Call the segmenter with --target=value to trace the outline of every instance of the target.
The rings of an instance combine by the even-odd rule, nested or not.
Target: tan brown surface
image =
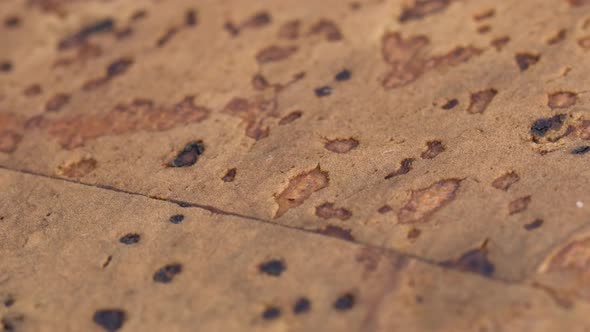
[[[590,330],[590,321],[584,314],[590,298],[590,175],[587,164],[590,153],[589,76],[590,2],[582,0],[430,0],[300,1],[9,0],[0,2],[0,255],[0,294],[14,304],[0,306],[3,328],[8,331],[101,330],[92,317],[100,308],[119,308],[101,318],[126,317],[120,331],[251,330],[290,331],[525,331]],[[257,267],[271,259],[280,259],[287,267],[279,276],[269,276]],[[302,295],[312,301],[309,311],[295,316],[292,309]],[[333,308],[338,297],[352,306],[348,311]]]

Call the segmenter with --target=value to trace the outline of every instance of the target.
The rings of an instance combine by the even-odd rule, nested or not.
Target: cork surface
[[[590,304],[590,202],[588,86],[590,71],[590,0],[489,1],[485,0],[243,1],[6,0],[0,3],[0,317],[4,331],[525,331],[590,331],[590,320],[584,314]]]

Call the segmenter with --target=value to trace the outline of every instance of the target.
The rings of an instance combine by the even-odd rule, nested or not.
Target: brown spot
[[[269,87],[270,86],[268,82],[265,77],[260,74],[255,74],[257,75],[254,75],[251,82],[254,89],[259,90],[263,90]]]
[[[433,159],[439,154],[445,151],[445,147],[442,143],[441,141],[435,140],[433,141],[428,141],[427,144],[427,150],[422,153],[421,156],[422,159]]]
[[[117,59],[107,66],[106,73],[106,77],[110,79],[116,76],[118,76],[124,74],[133,63],[133,59],[128,57],[122,57],[124,58]]]
[[[321,229],[319,229],[315,230],[316,233],[332,237],[338,238],[349,241],[354,241],[354,239],[352,235],[351,234],[351,230],[349,229],[345,229],[338,226],[331,225],[327,225],[327,226]]]
[[[38,84],[32,84],[23,90],[23,94],[27,97],[33,97],[41,94],[42,93],[42,89],[40,85]]]
[[[162,131],[171,129],[178,125],[185,126],[190,123],[200,122],[208,117],[210,110],[202,106],[194,105],[194,98],[189,96],[175,105],[165,106],[122,104],[107,112],[101,113],[81,113],[56,119],[39,119],[30,125],[45,130],[52,136],[56,138],[61,146],[66,149],[72,149],[82,146],[86,142],[103,136],[120,135],[142,131]]]
[[[467,109],[467,112],[472,114],[483,113],[491,102],[498,92],[495,88],[489,88],[491,89],[482,90],[471,94],[470,99],[470,103]]]
[[[399,20],[402,23],[412,20],[418,20],[430,15],[438,13],[444,10],[454,0],[412,0],[410,5],[404,5]]]
[[[99,77],[101,78],[91,79],[85,82],[84,83],[81,88],[84,91],[90,91],[102,86],[108,82],[109,82],[109,78],[107,77]]]
[[[328,141],[324,146],[325,148],[326,149],[332,152],[339,153],[346,153],[358,147],[359,143],[359,141],[353,138],[349,138],[347,139],[337,139]]]
[[[325,19],[321,19],[316,23],[312,25],[310,29],[309,34],[314,35],[322,35],[326,40],[331,41],[338,41],[342,39],[342,34],[339,29],[337,25],[333,22],[329,20]]]
[[[290,209],[300,205],[315,192],[320,190],[328,186],[329,182],[328,172],[321,170],[319,165],[310,171],[301,173],[290,179],[287,187],[279,195],[275,194],[275,200],[278,204],[278,208],[274,218],[280,217]]]
[[[224,29],[233,37],[235,37],[240,34],[238,33],[240,32],[239,27],[238,27],[232,22],[226,22],[224,25]]]
[[[281,125],[285,125],[290,123],[298,119],[302,116],[303,113],[300,111],[294,111],[292,112],[280,119],[280,120],[278,124]]]
[[[21,24],[21,19],[17,16],[12,15],[7,17],[4,20],[4,25],[6,28],[10,28],[10,29],[19,27]]]
[[[489,43],[498,51],[501,51],[506,44],[510,41],[510,37],[506,36],[502,36],[494,39]]]
[[[263,27],[271,23],[271,17],[269,13],[265,12],[259,12],[246,19],[240,24],[240,28],[258,28]]]
[[[456,99],[454,98],[449,100],[442,105],[441,108],[445,110],[449,110],[453,108],[459,104],[459,101]]]
[[[491,8],[493,9],[488,9],[480,12],[473,15],[473,19],[476,21],[479,21],[491,18],[495,15],[495,9]]]
[[[202,140],[193,141],[185,145],[185,146],[168,165],[170,167],[188,167],[194,165],[198,161],[199,157],[203,154],[205,150],[205,146]]]
[[[407,203],[401,209],[398,214],[399,223],[414,223],[426,221],[432,214],[452,201],[455,197],[456,191],[459,189],[461,180],[455,179],[445,179],[434,183],[428,187],[420,190],[412,191],[411,196]]]
[[[233,182],[235,178],[237,171],[237,169],[235,168],[230,168],[222,178],[223,181],[226,182]]]
[[[196,10],[192,9],[188,9],[185,13],[185,25],[188,26],[196,26],[198,22],[198,19]]]
[[[415,159],[411,158],[407,158],[401,161],[400,167],[396,170],[390,173],[384,177],[386,180],[395,177],[399,175],[407,174],[412,168],[412,163],[413,163]]]
[[[0,152],[7,153],[11,153],[15,151],[18,145],[22,139],[22,134],[16,132],[9,129],[0,131]]]
[[[261,64],[272,62],[280,61],[286,59],[297,51],[297,46],[279,46],[273,45],[259,51],[256,55],[256,60]]]
[[[590,4],[590,0],[564,0],[572,6],[581,6]]]
[[[457,259],[445,261],[440,263],[441,266],[457,269],[461,271],[465,271],[479,274],[487,277],[491,277],[494,273],[495,269],[494,265],[490,262],[487,256],[488,254],[485,245],[481,248],[473,249],[468,251],[462,255]]]
[[[93,171],[97,166],[97,161],[92,158],[84,158],[74,162],[69,162],[65,164],[59,166],[57,170],[57,174],[60,175],[72,178],[81,178]]]
[[[582,120],[576,127],[577,133],[580,138],[584,140],[590,140],[590,120]]]
[[[520,180],[520,178],[517,173],[513,172],[515,171],[511,171],[495,179],[492,183],[492,185],[494,188],[506,191],[514,184]]]
[[[88,25],[83,27],[77,32],[61,40],[58,45],[58,50],[63,50],[77,46],[85,43],[87,39],[96,34],[100,34],[109,32],[113,29],[115,24],[114,20],[110,18],[107,18],[102,20],[96,21]]]
[[[542,219],[535,219],[535,220],[529,223],[524,225],[523,228],[528,231],[536,229],[542,226],[544,222]]]
[[[577,100],[577,94],[573,92],[563,91],[559,91],[548,94],[548,100],[547,105],[552,109],[568,108],[576,104]]]
[[[174,27],[170,27],[156,42],[156,47],[162,47],[166,45],[176,34],[178,32],[178,28]]]
[[[578,45],[581,47],[585,49],[590,49],[590,35],[583,37],[579,39],[578,40]]]
[[[515,55],[515,59],[520,71],[524,71],[528,69],[531,66],[537,63],[540,59],[540,55],[536,54],[528,53],[518,53]]]
[[[565,29],[561,29],[553,36],[548,39],[547,42],[548,45],[553,45],[558,43],[562,41],[566,38],[567,30]]]
[[[137,21],[143,19],[147,16],[147,11],[143,9],[137,9],[130,17],[130,19],[133,21]]]
[[[60,111],[62,107],[66,105],[70,100],[70,95],[62,93],[58,93],[48,100],[45,106],[45,110],[48,112],[56,112]]]
[[[377,270],[383,253],[381,249],[365,246],[358,251],[356,257],[356,261],[363,265],[363,279],[366,279],[369,274]]]
[[[392,211],[392,210],[391,206],[387,205],[383,205],[385,206],[380,207],[377,211],[382,214],[387,213],[391,211]]]
[[[485,34],[490,32],[491,30],[491,26],[489,25],[483,25],[477,28],[477,32],[480,34]]]
[[[559,276],[560,284],[556,285],[562,295],[571,295],[576,296],[586,301],[590,301],[590,238],[586,237],[569,241],[561,248],[547,259],[545,264],[541,267],[541,272],[553,274]]]
[[[334,203],[325,202],[316,208],[315,215],[323,219],[337,218],[341,220],[345,220],[349,219],[352,215],[350,211],[344,208],[335,208]]]
[[[300,33],[301,23],[299,20],[290,20],[292,21],[285,22],[280,28],[278,33],[278,37],[284,39],[290,40],[294,40],[298,38]]]
[[[123,27],[125,28],[116,29],[114,33],[116,39],[120,40],[123,39],[130,37],[133,33],[133,29],[130,27]]]
[[[258,140],[267,137],[269,134],[269,128],[264,123],[264,119],[269,116],[276,116],[276,100],[268,100],[261,97],[250,100],[243,98],[235,97],[229,101],[224,108],[224,112],[240,118],[246,123],[246,136]]]
[[[389,32],[384,34],[381,41],[382,45],[382,55],[385,62],[393,65],[395,64],[408,62],[416,57],[429,43],[429,39],[424,35],[417,35],[408,37],[404,39],[399,32]]]
[[[71,56],[67,56],[57,59],[53,65],[55,67],[60,67],[67,66],[71,65],[75,63],[84,63],[89,60],[98,57],[102,55],[102,48],[98,45],[87,42],[85,42],[76,47],[74,52]]]
[[[531,196],[525,196],[510,202],[508,206],[509,214],[510,215],[511,215],[525,211],[531,201]]]
[[[383,76],[382,85],[387,89],[391,89],[406,85],[414,81],[426,73],[435,69],[442,67],[454,66],[467,61],[473,56],[481,54],[483,51],[472,46],[464,47],[460,46],[453,49],[445,54],[428,57],[423,53],[423,49],[428,45],[429,41],[427,37],[420,35],[409,37],[405,39],[397,32],[388,32],[382,38],[382,55],[385,61],[390,64],[390,71]]]
[[[409,230],[407,234],[407,239],[412,240],[413,240],[419,237],[421,233],[421,230],[416,228],[413,228]]]

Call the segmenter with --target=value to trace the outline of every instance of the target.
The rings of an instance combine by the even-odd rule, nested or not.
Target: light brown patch
[[[349,241],[354,241],[354,237],[351,234],[351,230],[349,229],[345,229],[338,226],[331,225],[327,225],[327,226],[321,229],[319,229],[315,230],[316,233],[324,235],[341,239]]]
[[[412,240],[413,240],[417,239],[420,235],[421,234],[421,230],[416,228],[413,228],[409,230],[407,234],[407,239]]]
[[[23,128],[25,121],[23,117],[13,113],[4,113],[0,112],[0,152],[7,153],[11,153],[15,151],[23,137]]]
[[[402,207],[398,214],[399,223],[414,223],[426,221],[432,214],[452,201],[455,197],[456,191],[459,189],[461,180],[457,179],[445,179],[434,183],[428,187],[420,190],[412,191],[411,196],[407,203]]]
[[[581,47],[585,49],[590,49],[590,35],[583,37],[579,39],[578,40],[578,45]]]
[[[323,219],[337,218],[341,220],[345,220],[349,219],[352,215],[350,211],[344,208],[336,208],[334,203],[326,202],[316,207],[315,215]]]
[[[300,205],[315,192],[327,187],[329,184],[328,172],[322,171],[319,165],[317,167],[309,171],[301,173],[290,179],[287,188],[277,195],[275,193],[275,200],[279,206],[274,218],[277,218],[281,216],[290,209]]]
[[[363,265],[363,279],[366,279],[366,277],[377,269],[379,265],[381,258],[383,254],[382,250],[376,248],[364,246],[358,252],[356,256],[356,261]]]
[[[280,61],[288,58],[298,50],[298,46],[280,46],[274,45],[263,49],[259,51],[256,55],[256,59],[260,65],[261,64]]]
[[[473,18],[475,21],[479,21],[491,18],[495,15],[495,9],[491,8],[493,9],[487,9],[479,12],[473,15]]]
[[[399,32],[388,32],[383,35],[381,42],[382,44],[382,49],[381,49],[383,58],[388,64],[404,63],[409,61],[416,57],[429,43],[429,39],[424,35],[417,35],[403,38]]]
[[[514,184],[520,180],[520,178],[517,173],[513,172],[515,171],[511,171],[495,179],[492,183],[492,185],[494,188],[506,191]]]
[[[490,88],[491,89],[482,90],[471,94],[470,99],[470,103],[467,109],[467,112],[472,114],[483,113],[496,95],[498,93],[496,89]]]
[[[311,35],[319,35],[323,36],[326,40],[331,41],[338,41],[342,39],[342,34],[340,30],[337,25],[333,22],[329,20],[325,19],[321,19],[316,23],[311,26],[309,33]]]
[[[259,140],[268,136],[270,129],[264,122],[265,118],[271,116],[277,116],[276,112],[276,102],[274,99],[270,100],[261,96],[250,99],[252,100],[238,97],[231,99],[224,108],[223,112],[227,113],[240,118],[246,123],[246,136],[254,139]]]
[[[84,158],[74,162],[69,162],[59,166],[57,170],[57,174],[60,175],[72,178],[80,178],[88,174],[94,170],[97,166],[97,161],[93,158]]]
[[[531,201],[531,196],[525,196],[510,202],[508,206],[509,214],[510,215],[511,215],[522,212],[526,210]]]
[[[563,91],[559,91],[548,94],[548,100],[547,105],[552,109],[567,108],[572,106],[576,104],[577,100],[577,94],[573,92]]]
[[[391,206],[390,206],[386,204],[387,205],[384,205],[377,210],[378,212],[382,214],[387,213],[391,211],[392,211],[392,210]]]
[[[586,5],[590,4],[590,0],[564,0],[572,6],[576,6],[574,7]]]
[[[404,23],[411,20],[417,20],[422,19],[427,16],[438,13],[442,11],[448,7],[454,0],[412,0],[409,4],[405,4],[399,17],[399,22]]]
[[[445,151],[445,147],[441,141],[435,140],[433,141],[428,141],[427,144],[427,150],[422,153],[421,156],[422,159],[433,159],[441,153]]]
[[[358,147],[359,143],[359,141],[353,138],[349,138],[347,139],[337,139],[328,141],[324,146],[325,148],[326,149],[332,152],[339,153],[346,153]]]
[[[103,53],[102,48],[98,45],[88,42],[84,42],[78,46],[69,54],[71,55],[64,56],[56,60],[53,65],[55,67],[64,67],[69,66],[76,63],[85,63],[92,59],[100,57]]]
[[[33,97],[41,94],[42,92],[42,87],[38,84],[32,84],[23,90],[23,94],[27,97]]]
[[[206,119],[210,113],[209,109],[194,104],[194,97],[190,96],[176,104],[168,106],[155,106],[151,103],[133,102],[129,104],[120,104],[110,111],[103,113],[82,113],[55,119],[40,118],[31,123],[31,127],[37,127],[44,130],[57,139],[59,144],[66,149],[72,149],[82,146],[86,142],[103,136],[120,135],[142,131],[163,131],[171,129],[178,125],[200,122]]]
[[[300,33],[301,23],[299,20],[292,20],[287,22],[286,22],[282,25],[281,26],[278,33],[278,37],[284,39],[290,40],[294,40],[298,38]]]
[[[271,23],[272,19],[269,13],[265,12],[259,12],[247,18],[240,24],[240,28],[260,28],[268,25]]]

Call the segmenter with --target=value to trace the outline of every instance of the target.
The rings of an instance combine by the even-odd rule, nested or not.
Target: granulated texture
[[[0,3],[0,323],[4,331],[436,331],[584,331],[590,328],[586,312],[590,307],[590,184],[589,159],[590,0],[490,0],[238,1],[8,0]]]

